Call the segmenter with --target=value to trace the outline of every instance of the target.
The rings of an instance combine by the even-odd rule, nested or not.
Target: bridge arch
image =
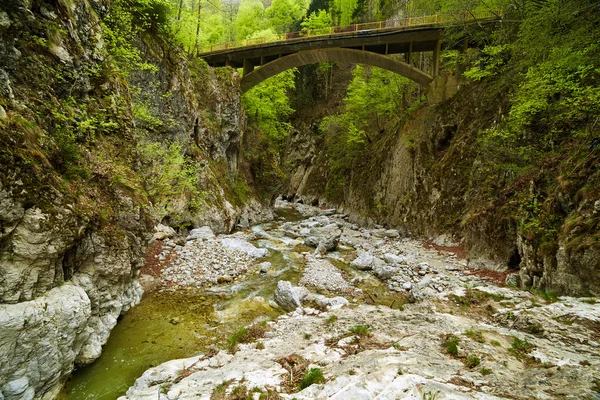
[[[391,57],[367,51],[343,48],[324,48],[326,49],[309,50],[301,51],[287,55],[263,65],[263,66],[245,74],[240,82],[241,92],[244,93],[265,80],[282,72],[289,69],[309,64],[332,61],[371,65],[397,73],[410,79],[422,86],[426,86],[433,80],[432,76],[406,63],[396,60]]]

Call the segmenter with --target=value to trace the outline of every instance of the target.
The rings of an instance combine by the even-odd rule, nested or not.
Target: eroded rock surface
[[[268,323],[268,332],[256,343],[240,344],[235,354],[225,349],[214,355],[201,355],[183,360],[174,360],[146,371],[121,399],[210,399],[214,393],[231,398],[245,390],[272,395],[276,393],[284,399],[424,399],[512,399],[596,398],[600,376],[600,307],[595,299],[543,296],[506,287],[502,277],[470,270],[465,261],[450,251],[425,248],[420,242],[403,238],[379,228],[366,229],[346,222],[343,216],[314,216],[302,221],[273,224],[265,231],[257,230],[252,234],[263,245],[281,249],[295,249],[310,233],[311,225],[335,223],[342,231],[338,251],[322,254],[305,251],[300,255],[305,263],[298,286],[280,280],[274,298],[276,303],[289,312]],[[299,379],[311,368],[320,368],[325,379],[302,390],[298,388]],[[370,254],[372,270],[364,270],[351,262],[360,254]],[[344,297],[327,297],[340,292]],[[373,292],[371,284],[379,288]]]

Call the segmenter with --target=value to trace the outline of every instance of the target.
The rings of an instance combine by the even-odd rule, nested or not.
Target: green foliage
[[[365,130],[369,125],[374,124],[380,130],[384,129],[385,123],[390,117],[401,109],[401,97],[397,94],[403,92],[405,87],[411,84],[409,80],[397,74],[375,67],[370,68],[357,65],[353,72],[353,79],[347,90],[347,96],[344,100],[345,106],[345,117],[348,121],[348,141],[362,142],[366,139],[370,140]]]
[[[492,372],[492,370],[488,368],[484,367],[480,369],[480,373],[485,376],[490,375]]]
[[[333,314],[331,315],[330,315],[326,321],[327,324],[333,324],[336,320],[337,322],[338,316],[334,314]]]
[[[248,327],[241,327],[232,334],[228,339],[228,344],[230,349],[234,349],[238,343],[252,343],[258,339],[263,337],[267,330],[266,321],[261,323],[256,323]]]
[[[170,201],[176,196],[186,196],[193,206],[200,197],[200,193],[197,186],[199,167],[193,162],[185,157],[182,152],[182,146],[178,143],[166,144],[145,139],[139,142],[137,150],[141,165],[140,174],[143,180],[143,187],[149,198],[155,206],[167,207]]]
[[[473,368],[477,367],[480,363],[480,358],[475,355],[468,355],[464,361],[466,367],[467,366],[469,368]]]
[[[460,340],[457,336],[453,335],[450,335],[445,338],[443,343],[442,346],[445,350],[447,354],[451,355],[453,357],[458,357],[458,344]]]
[[[350,24],[354,22],[353,17],[358,4],[358,0],[333,0],[330,9],[332,16],[334,24],[338,26],[346,25]]]
[[[301,381],[299,385],[300,390],[304,389],[314,384],[322,383],[325,381],[323,373],[320,368],[311,368],[304,376]]]
[[[284,33],[293,30],[298,22],[304,17],[310,3],[306,0],[273,0],[270,7],[266,8],[266,15],[268,16],[270,25],[279,33]]]
[[[509,53],[510,46],[505,44],[506,45],[486,46],[480,53],[477,65],[473,67],[463,74],[466,77],[476,81],[496,75],[502,72],[502,67],[507,63],[510,52]]]
[[[332,19],[330,14],[325,10],[320,10],[311,13],[301,24],[302,28],[306,30],[326,28],[332,26]]]
[[[371,330],[369,326],[361,325],[356,325],[350,329],[350,333],[360,336],[370,336],[371,334]]]
[[[290,106],[289,99],[286,92],[294,87],[294,77],[296,70],[292,69],[268,79],[261,84],[253,88],[245,94],[242,99],[245,111],[250,123],[259,129],[266,135],[269,140],[278,143],[287,137],[292,126],[284,120],[291,115],[294,111]]]
[[[237,40],[246,39],[251,36],[255,32],[268,28],[268,23],[266,19],[264,4],[259,0],[241,0],[238,11],[236,16],[234,25],[235,27],[235,36]]]
[[[178,2],[172,6],[177,8],[177,17],[171,22],[172,26],[171,30],[177,42],[186,49],[190,55],[193,51],[206,46],[223,42],[227,40],[227,33],[229,26],[220,7],[220,2],[217,0],[212,1],[201,0],[199,1],[184,1]]]
[[[522,359],[528,357],[528,353],[532,351],[536,347],[525,339],[520,339],[513,335],[513,341],[509,350],[514,355],[519,359]]]
[[[167,0],[116,0],[111,3],[108,14],[103,20],[103,37],[111,56],[121,69],[121,73],[125,75],[135,70],[142,70],[153,67],[143,61],[136,43],[132,38],[140,37],[146,34],[166,34],[169,29],[168,22],[171,10]]]
[[[478,330],[469,329],[465,332],[465,336],[466,336],[477,342],[481,343],[485,343],[485,339],[483,336],[482,332]]]

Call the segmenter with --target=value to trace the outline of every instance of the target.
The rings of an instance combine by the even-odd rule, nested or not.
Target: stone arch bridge
[[[291,68],[314,63],[333,61],[371,65],[395,72],[408,78],[423,86],[428,86],[438,73],[442,30],[450,24],[479,22],[500,19],[501,12],[465,13],[438,15],[328,28],[284,34],[274,38],[261,38],[210,46],[202,49],[198,56],[204,59],[211,67],[230,66],[244,69],[240,85],[243,93],[270,77]],[[433,60],[430,71],[426,72],[412,65],[413,53],[431,52]],[[404,61],[388,56],[392,54],[405,54]]]

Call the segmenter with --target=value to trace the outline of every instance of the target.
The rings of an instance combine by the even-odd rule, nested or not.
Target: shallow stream
[[[90,365],[77,369],[70,378],[58,399],[62,400],[114,400],[126,391],[145,370],[169,360],[188,357],[225,347],[228,337],[241,326],[250,324],[257,319],[273,319],[282,312],[271,307],[268,302],[272,297],[279,280],[287,280],[297,285],[305,262],[300,252],[310,250],[301,245],[291,249],[286,244],[288,238],[283,237],[275,240],[261,239],[253,243],[259,247],[269,248],[270,252],[268,256],[260,260],[272,262],[272,268],[267,274],[250,274],[246,279],[226,285],[219,285],[200,290],[159,291],[145,294],[141,302],[122,317],[112,332],[100,358]],[[371,275],[354,270],[348,264],[352,257],[353,249],[348,248],[329,254],[330,260],[341,270],[348,280],[358,278],[357,286],[367,293],[363,300],[369,303],[383,304],[397,308],[402,306],[402,297],[389,294],[384,285]],[[288,210],[279,210],[278,214],[289,221],[296,221],[302,218],[298,213]],[[279,226],[282,222],[272,222],[252,227],[252,231],[270,231]]]

